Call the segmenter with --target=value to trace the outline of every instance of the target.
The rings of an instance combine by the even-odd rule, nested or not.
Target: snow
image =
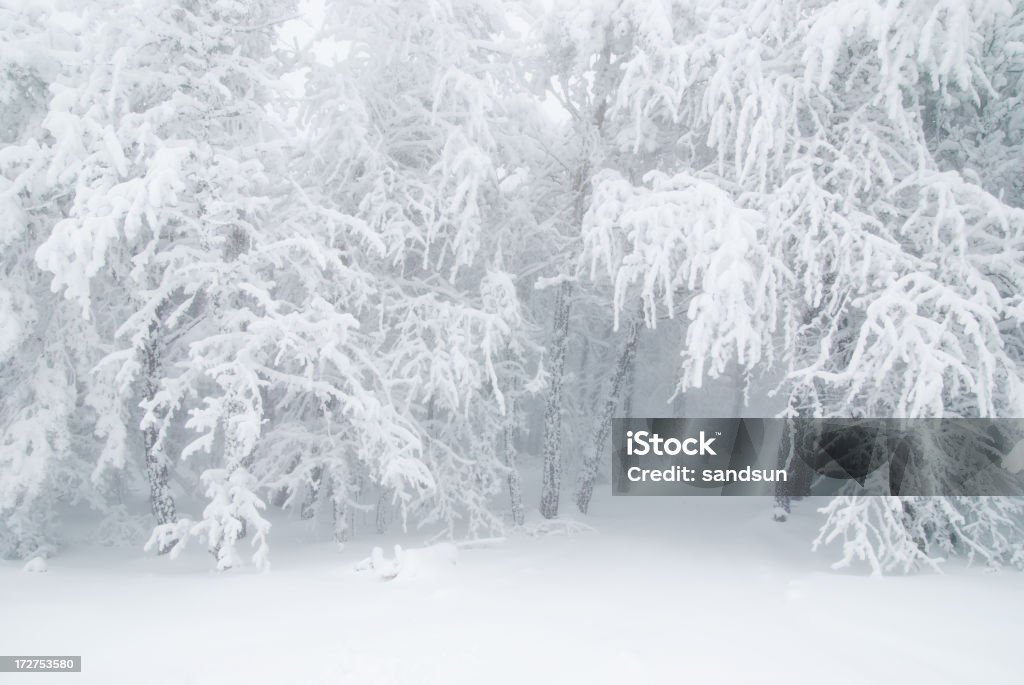
[[[406,581],[443,573],[448,567],[457,564],[459,552],[456,544],[446,542],[420,548],[404,549],[398,543],[394,547],[394,557],[388,560],[380,547],[374,547],[369,557],[353,567],[356,572],[371,571],[373,575],[382,580],[395,580]]]
[[[24,564],[22,571],[26,573],[44,573],[48,571],[48,567],[45,559],[41,557],[34,557]]]
[[[0,562],[0,641],[6,654],[81,654],[84,666],[75,683],[144,682],[171,685],[285,683],[422,683],[753,683],[1003,683],[1014,682],[1019,672],[1018,618],[1024,602],[1024,584],[1017,572],[993,573],[948,563],[944,573],[879,578],[829,571],[830,555],[810,552],[808,541],[820,520],[809,511],[820,502],[797,503],[789,523],[772,522],[768,501],[760,498],[612,498],[598,491],[588,522],[597,530],[566,536],[509,536],[504,542],[460,548],[458,564],[428,563],[431,573],[388,583],[353,568],[376,547],[422,547],[416,536],[357,539],[338,552],[336,545],[303,543],[295,522],[275,522],[275,528],[294,526],[278,538],[273,570],[261,574],[242,568],[218,574],[198,546],[172,562],[133,551],[74,547],[51,561],[51,574],[20,574],[16,563]],[[32,682],[55,682],[68,676],[40,674]]]

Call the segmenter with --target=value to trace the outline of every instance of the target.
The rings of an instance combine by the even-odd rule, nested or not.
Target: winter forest
[[[812,579],[793,586],[785,562],[765,572],[784,586],[782,602],[814,596],[819,583],[860,583],[866,575],[910,575],[902,589],[928,602],[946,575],[991,611],[1024,600],[1024,499],[1009,497],[806,497],[792,483],[772,498],[611,498],[610,425],[615,416],[1023,417],[1024,394],[1024,4],[1018,0],[317,0],[0,0],[0,559],[0,588],[39,599],[51,590],[17,583],[57,580],[61,563],[121,566],[121,583],[143,575],[245,580],[251,593],[300,568],[302,555],[391,579],[407,568],[446,566],[448,552],[497,570],[529,554],[531,571],[585,557],[593,603],[609,602],[597,568],[623,553],[630,532],[659,526],[659,546],[725,564],[734,546],[768,544],[810,566]],[[414,682],[407,673],[375,671],[380,682]],[[629,573],[664,560],[637,554]],[[743,552],[752,569],[766,554]],[[367,670],[348,682],[375,682]]]

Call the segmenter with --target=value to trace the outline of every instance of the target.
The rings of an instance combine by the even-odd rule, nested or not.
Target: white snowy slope
[[[378,546],[390,560],[395,542],[407,550],[423,543],[414,536],[360,539],[340,553],[332,546],[300,543],[298,531],[280,530],[273,568],[266,574],[244,569],[214,573],[204,552],[192,547],[175,562],[130,551],[75,547],[50,560],[48,574],[22,573],[20,563],[0,563],[0,651],[6,654],[82,655],[83,673],[34,675],[32,683],[152,683],[156,685],[291,683],[313,684],[444,683],[786,683],[1016,683],[1020,670],[1018,622],[1024,603],[1024,575],[954,565],[941,574],[878,578],[827,570],[835,556],[808,550],[818,518],[805,511],[784,525],[770,521],[765,500],[754,498],[612,498],[600,491],[588,520],[598,531],[565,537],[513,536],[503,543],[461,549],[456,557],[418,553],[419,573],[401,582],[354,570]],[[23,676],[0,674],[0,683],[21,682]]]

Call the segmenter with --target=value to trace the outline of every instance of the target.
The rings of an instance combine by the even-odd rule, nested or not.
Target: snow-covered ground
[[[271,572],[211,572],[211,559],[197,547],[173,562],[131,550],[71,547],[49,561],[47,573],[23,573],[21,563],[0,563],[0,654],[83,656],[82,674],[0,675],[0,682],[65,683],[244,684],[511,683],[759,683],[1018,683],[1021,667],[1019,621],[1024,609],[1024,576],[1015,572],[991,573],[957,564],[941,574],[878,578],[828,570],[836,550],[809,551],[818,517],[806,509],[784,525],[770,521],[767,501],[759,498],[600,498],[588,523],[597,530],[568,536],[514,537],[495,545],[461,550],[453,566],[445,554],[421,555],[418,574],[401,574],[389,582],[353,569],[379,544],[390,559],[394,542],[413,547],[418,537],[361,539],[340,551],[331,544],[302,542],[303,529],[283,521],[275,525]]]

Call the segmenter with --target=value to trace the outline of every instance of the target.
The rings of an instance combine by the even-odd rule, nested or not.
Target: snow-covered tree
[[[611,419],[637,397],[683,405],[708,386],[729,386],[734,414],[755,394],[786,416],[993,417],[1020,415],[1024,405],[1024,211],[1020,87],[1024,10],[1006,0],[606,0],[548,3],[435,0],[421,3],[327,2],[321,32],[289,52],[279,39],[293,6],[264,0],[102,0],[86,6],[0,7],[0,191],[0,378],[10,390],[0,397],[0,546],[6,555],[46,552],[59,530],[54,503],[85,501],[123,522],[135,487],[146,488],[156,524],[151,547],[176,554],[198,536],[226,569],[243,563],[242,541],[252,542],[254,563],[266,566],[272,507],[328,524],[337,540],[396,521],[473,534],[526,520],[520,465],[541,466],[540,514],[556,518],[565,474],[578,479],[576,505],[586,513],[601,475]],[[996,564],[1015,561],[1018,502],[967,497],[858,500],[844,495],[829,504],[819,543],[844,541],[844,562],[864,559],[878,572],[907,569],[958,552]],[[914,476],[942,483],[970,465],[974,445],[924,451],[938,455]],[[810,478],[791,439],[781,464],[799,477],[777,493],[780,519]],[[186,512],[192,495],[207,499],[200,512]]]
[[[996,159],[1014,163],[1013,107],[1018,9],[1001,2],[745,2],[724,2],[598,3],[570,11],[561,31],[577,60],[568,71],[583,85],[583,97],[604,97],[605,155],[594,166],[591,197],[582,225],[580,265],[591,278],[605,277],[613,285],[616,314],[642,303],[648,327],[684,311],[686,319],[679,388],[682,392],[737,365],[748,374],[787,373],[783,387],[792,414],[912,416],[1020,414],[1019,293],[1010,285],[1020,279],[1020,211],[1006,201],[1013,189],[1003,176],[986,179],[965,169],[956,138],[966,134]]]
[[[93,327],[79,318],[75,309],[48,291],[48,279],[35,267],[33,255],[67,202],[65,194],[51,183],[46,171],[51,155],[44,124],[51,86],[56,82],[65,64],[78,58],[74,16],[43,7],[23,5],[0,7],[0,115],[0,373],[5,390],[0,395],[0,557],[17,557],[51,553],[59,536],[58,503],[73,504],[85,499],[96,506],[102,505],[99,485],[82,453],[96,453],[101,447],[93,437],[94,430],[102,430],[102,397],[89,393],[85,378],[101,350],[101,339]]]
[[[321,444],[314,450],[297,450],[277,466],[279,488],[331,497],[338,512],[364,509],[384,497],[396,505],[403,520],[440,521],[450,528],[465,517],[470,531],[501,526],[490,499],[509,477],[507,418],[525,384],[532,332],[523,315],[510,261],[518,244],[516,203],[524,197],[515,182],[515,167],[504,167],[499,160],[516,158],[504,149],[518,145],[503,89],[510,66],[505,50],[504,10],[488,2],[455,2],[398,7],[373,3],[331,4],[321,44],[345,45],[331,64],[314,64],[307,81],[308,96],[300,111],[310,143],[295,171],[324,252],[364,281],[355,293],[341,291],[331,305],[346,312],[367,340],[367,354],[394,422],[406,427],[409,450],[386,449],[357,430],[335,429],[323,423],[306,438]],[[293,419],[307,426],[312,417],[304,409]],[[338,535],[344,537],[346,516],[337,516]]]
[[[1008,563],[1020,568],[1024,567],[1024,548],[1021,543],[1024,506],[1017,497],[954,497],[838,496],[822,509],[827,520],[814,544],[815,548],[839,541],[843,555],[832,567],[845,568],[856,562],[866,562],[875,576],[894,571],[906,573],[924,567],[938,570],[949,555],[963,555],[970,561],[981,560],[994,569]]]
[[[267,167],[280,145],[276,122],[267,105],[276,75],[265,66],[273,42],[273,21],[281,10],[279,3],[194,3],[171,0],[140,0],[131,4],[101,3],[85,10],[80,34],[86,51],[55,85],[44,125],[53,141],[48,177],[69,196],[68,211],[36,253],[38,265],[53,275],[52,288],[79,306],[82,317],[119,342],[93,374],[99,393],[112,400],[101,429],[113,437],[139,430],[153,513],[159,526],[174,524],[178,516],[170,488],[168,433],[185,410],[180,389],[186,384],[222,380],[215,372],[207,377],[189,365],[189,346],[219,333],[226,312],[246,306],[247,289],[259,286],[259,265],[247,254],[254,244],[272,238],[262,232],[270,209]],[[234,396],[235,386],[222,383],[227,398],[215,401],[221,423],[233,427],[251,418],[252,406]],[[120,450],[107,449],[97,468],[123,468],[129,443],[122,440]],[[228,470],[247,467],[234,453],[224,457]],[[225,449],[238,444],[251,445],[226,430]],[[163,540],[159,551],[168,551],[174,540]]]

